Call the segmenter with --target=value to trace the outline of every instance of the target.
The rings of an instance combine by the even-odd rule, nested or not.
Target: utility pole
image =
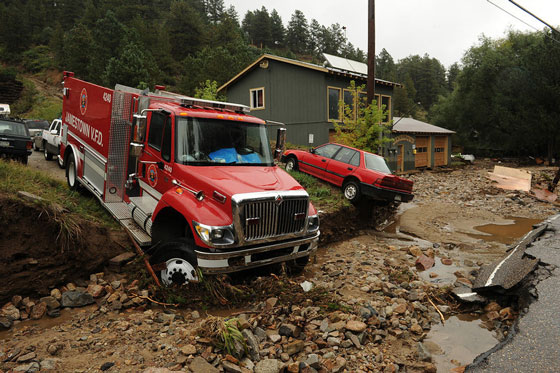
[[[367,90],[367,102],[369,106],[375,98],[375,0],[369,0],[368,3],[368,67]]]

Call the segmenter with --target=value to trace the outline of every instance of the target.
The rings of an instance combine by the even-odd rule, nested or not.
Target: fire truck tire
[[[74,158],[72,154],[68,157],[68,164],[66,170],[66,175],[67,183],[70,189],[73,190],[78,190],[79,188],[79,182],[77,178],[77,170]]]
[[[190,243],[185,242],[169,242],[162,245],[154,256],[149,259],[152,264],[165,263],[165,268],[156,272],[163,285],[167,286],[174,285],[183,285],[191,281],[198,281],[198,277],[196,267],[196,256]]]
[[[286,171],[297,171],[298,169],[298,162],[296,158],[294,157],[289,157],[286,163],[286,168],[285,166]]]
[[[297,274],[301,273],[309,262],[309,256],[306,256],[292,260],[286,262],[286,268],[289,274]]]
[[[44,152],[44,156],[45,160],[49,161],[52,160],[52,154],[48,152],[45,140],[43,143]]]

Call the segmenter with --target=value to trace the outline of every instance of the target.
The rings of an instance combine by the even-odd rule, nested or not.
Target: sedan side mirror
[[[314,148],[310,148],[309,151],[310,153],[315,154],[315,149]]]
[[[56,130],[51,130],[51,132],[50,133],[54,135],[58,135],[58,131],[55,129]]]

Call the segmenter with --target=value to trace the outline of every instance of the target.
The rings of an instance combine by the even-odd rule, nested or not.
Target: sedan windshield
[[[0,135],[4,134],[5,135],[29,136],[26,129],[25,125],[23,123],[6,121],[0,121]]]
[[[246,165],[273,166],[273,161],[267,135],[266,129],[264,125],[204,118],[178,117],[176,128],[177,133],[176,158],[177,163],[200,165]]]
[[[365,162],[366,168],[372,170],[388,174],[391,174],[391,171],[387,165],[383,157],[382,157],[367,153],[364,153],[365,158]]]

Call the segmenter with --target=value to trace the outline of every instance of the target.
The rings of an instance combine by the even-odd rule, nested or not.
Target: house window
[[[391,97],[389,96],[381,96],[381,105],[382,109],[384,106],[384,111],[388,112],[386,118],[384,118],[384,122],[389,122],[391,119]]]
[[[355,119],[354,106],[354,95],[352,91],[344,89],[343,95],[345,107],[348,106],[350,109],[351,114],[352,112],[353,119]]]
[[[329,87],[328,90],[328,120],[340,120],[341,113],[339,109],[339,104],[341,93],[341,89],[337,88]]]
[[[263,109],[265,108],[264,87],[259,88],[251,89],[250,90],[250,108],[253,109]]]

